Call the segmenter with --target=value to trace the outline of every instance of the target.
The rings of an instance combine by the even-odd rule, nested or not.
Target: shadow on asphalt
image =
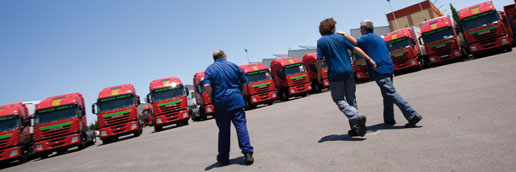
[[[241,157],[237,157],[237,158],[230,159],[230,163],[227,165],[226,166],[234,165],[235,164],[242,165],[246,165],[244,161],[244,157],[242,155]],[[212,164],[204,169],[206,170],[204,171],[208,171],[213,169],[216,168],[225,167],[221,165],[217,162],[213,163],[215,164]]]
[[[347,134],[332,134],[334,135],[330,135],[322,137],[318,142],[319,143],[330,141],[363,141],[367,139],[363,138],[355,138],[351,137]]]
[[[367,129],[368,132],[375,132],[379,130],[388,130],[401,129],[405,129],[405,127],[403,126],[393,126],[382,123],[378,123],[380,124],[376,124],[372,126],[368,126]]]

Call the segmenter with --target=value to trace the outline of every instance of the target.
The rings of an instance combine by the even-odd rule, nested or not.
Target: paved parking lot
[[[424,118],[420,123],[420,128],[406,129],[402,127],[406,122],[399,110],[395,110],[397,123],[394,127],[382,125],[382,99],[377,85],[373,82],[357,85],[357,99],[360,112],[367,117],[368,134],[362,138],[351,138],[346,135],[349,126],[345,117],[332,102],[328,92],[257,108],[247,112],[248,124],[252,144],[255,148],[255,164],[248,166],[243,165],[243,158],[238,148],[235,131],[232,129],[231,165],[221,167],[216,163],[217,145],[217,128],[214,120],[191,122],[189,126],[176,127],[155,133],[152,128],[146,128],[140,137],[126,139],[106,145],[100,143],[81,151],[75,151],[41,160],[37,159],[26,163],[5,168],[2,171],[173,171],[514,171],[516,167],[516,137],[516,51],[436,67],[395,77],[393,82],[400,93]]]

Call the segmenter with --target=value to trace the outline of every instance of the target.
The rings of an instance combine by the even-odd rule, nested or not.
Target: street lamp
[[[395,30],[399,29],[399,26],[396,18],[394,12],[392,8],[392,6],[390,2],[390,0],[387,0],[387,1],[389,4],[391,11],[392,14],[394,18],[396,25],[396,29],[393,30]]]
[[[246,49],[243,50],[245,51],[248,63],[249,65],[250,63],[248,55],[248,50]]]

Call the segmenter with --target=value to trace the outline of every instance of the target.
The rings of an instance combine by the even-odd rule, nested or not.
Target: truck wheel
[[[506,52],[512,52],[512,46],[508,46],[508,49],[507,47]]]
[[[85,148],[86,146],[86,137],[83,135],[81,135],[81,141],[78,147],[79,147],[79,150],[81,150]]]
[[[89,146],[95,145],[96,141],[96,136],[93,136],[93,137],[90,143],[89,142]]]
[[[249,101],[250,100],[244,100],[245,104],[245,108],[244,106],[245,110],[249,110],[253,109],[253,107]]]
[[[134,135],[134,137],[139,137],[141,133],[141,132],[142,131],[138,130],[133,133]]]
[[[422,58],[418,58],[417,63],[418,61],[418,70],[422,70],[424,65],[424,60]]]
[[[59,150],[58,149],[57,154],[62,154],[66,153],[67,150],[65,149],[61,149],[63,150]]]
[[[189,125],[189,121],[187,120],[186,120],[182,123],[185,125]]]
[[[312,93],[320,93],[321,92],[321,88],[318,82],[319,81],[313,81],[312,84]]]
[[[113,140],[111,139],[107,138],[109,139],[102,139],[101,138],[102,144],[106,145],[104,144],[108,144]]]
[[[283,101],[288,101],[289,97],[287,92],[284,90],[280,90],[279,95],[280,100]]]
[[[154,128],[156,132],[158,132],[162,130],[162,126],[160,126],[154,125]]]
[[[273,104],[273,101],[270,102],[266,104],[269,105],[269,106]]]
[[[40,158],[43,159],[44,159],[48,158],[49,154],[47,153],[42,153],[44,154],[40,154]]]

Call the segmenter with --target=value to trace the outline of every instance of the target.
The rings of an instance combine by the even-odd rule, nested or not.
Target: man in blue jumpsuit
[[[341,34],[354,45],[356,45],[362,49],[375,61],[377,65],[376,69],[372,68],[371,64],[367,63],[367,68],[370,78],[375,80],[378,86],[380,87],[384,105],[384,123],[388,125],[395,125],[396,123],[394,116],[393,104],[396,104],[400,109],[404,116],[409,122],[404,126],[407,128],[413,128],[423,117],[417,113],[414,108],[409,105],[396,91],[393,84],[393,64],[389,54],[389,52],[384,39],[379,36],[374,34],[373,31],[374,27],[372,21],[368,20],[363,20],[361,24],[360,30],[363,36],[357,40],[348,34],[343,32],[338,32]]]
[[[322,84],[322,59],[325,59],[328,66],[328,77],[330,84],[331,97],[338,107],[346,116],[349,120],[351,130],[347,131],[349,136],[364,136],[366,132],[366,117],[360,114],[357,107],[355,93],[356,85],[354,80],[354,76],[349,55],[347,50],[351,50],[362,56],[367,60],[374,65],[376,63],[359,48],[354,46],[347,41],[345,37],[335,33],[335,26],[336,22],[331,18],[327,18],[320,23],[319,30],[322,37],[317,41],[317,63],[318,81]]]
[[[216,123],[219,129],[218,151],[217,160],[221,165],[225,165],[229,164],[230,140],[230,130],[231,122],[233,122],[237,132],[239,146],[244,156],[244,160],[247,165],[251,165],[254,161],[252,156],[253,152],[253,148],[250,143],[246,122],[245,112],[243,111],[244,103],[242,93],[246,93],[248,79],[239,66],[226,60],[227,57],[222,50],[217,50],[212,54],[215,62],[205,69],[205,74],[204,87],[206,92],[213,102],[215,110],[215,117]]]

